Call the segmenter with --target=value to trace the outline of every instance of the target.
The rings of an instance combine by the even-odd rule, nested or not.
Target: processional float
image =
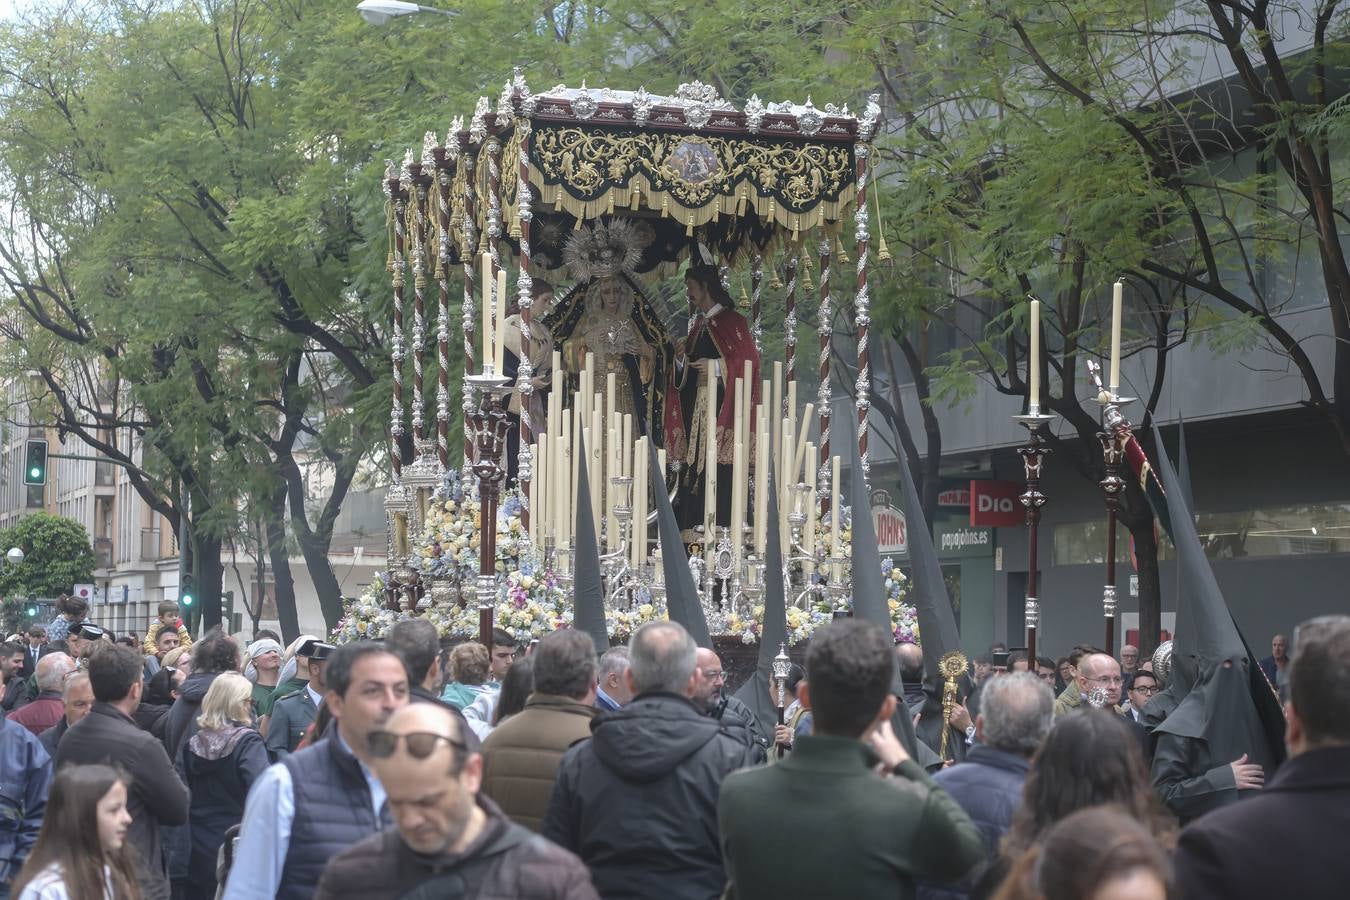
[[[648,524],[655,518],[650,465],[678,504],[695,468],[703,479],[704,515],[685,534],[700,604],[714,630],[755,641],[768,527],[776,527],[787,563],[793,640],[850,600],[849,523],[840,500],[840,461],[831,451],[831,343],[835,307],[850,302],[856,330],[857,374],[853,395],[859,472],[868,473],[869,329],[867,185],[880,108],[874,94],[860,116],[830,105],[748,102],[738,109],[705,84],[682,85],[673,96],[566,86],[532,94],[518,70],[494,104],[482,97],[467,123],[456,117],[442,144],[434,133],[385,171],[392,307],[391,481],[385,498],[388,570],[374,595],[350,605],[343,625],[353,636],[373,634],[401,615],[426,614],[444,630],[475,633],[489,643],[492,627],[530,620],[543,591],[545,614],[570,623],[579,470],[585,472],[600,549],[606,607],[623,631],[660,614],[666,588],[664,551]],[[676,319],[666,298],[647,293],[688,263],[717,269],[724,284],[738,283],[755,352],[740,371],[720,371],[722,399],[699,395],[685,442],[668,433],[654,411],[679,399],[656,381],[626,410],[621,383],[680,370],[672,348],[652,338]],[[819,373],[814,402],[798,409],[798,302],[814,292]],[[782,303],[783,356],[770,379],[757,372],[765,308]],[[451,436],[452,383],[458,375],[465,434]],[[462,333],[463,372],[450,372],[450,333],[456,320]],[[772,458],[780,520],[769,522],[766,470]],[[628,311],[588,331],[579,330],[596,308]],[[612,278],[619,289],[592,294],[580,276]],[[436,356],[434,423],[427,380],[431,352]],[[717,497],[731,492],[731,520],[719,521]],[[689,448],[700,426],[705,436],[698,458]]]

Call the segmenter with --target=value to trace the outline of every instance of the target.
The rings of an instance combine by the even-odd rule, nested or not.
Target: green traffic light
[[[192,605],[194,599],[191,594],[185,594],[180,597],[180,601],[183,605],[188,606]]]
[[[41,469],[37,467],[30,468],[30,477],[37,480],[41,475]]]
[[[34,607],[29,607],[27,610],[27,615],[30,617],[34,617],[37,613],[37,609]]]

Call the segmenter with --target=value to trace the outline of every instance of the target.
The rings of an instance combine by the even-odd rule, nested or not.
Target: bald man
[[[395,827],[371,836],[332,858],[320,880],[315,900],[376,900],[406,897],[513,897],[532,900],[599,900],[586,868],[575,855],[509,821],[492,801],[479,793],[483,766],[476,739],[453,713],[435,704],[412,704],[395,713],[384,728],[370,734],[372,765],[386,791]]]
[[[747,704],[735,696],[725,694],[726,673],[718,655],[712,649],[698,648],[696,655],[696,679],[691,700],[700,711],[720,721],[722,730],[747,747],[752,756],[751,765],[765,762],[771,737],[762,733],[757,718]]]

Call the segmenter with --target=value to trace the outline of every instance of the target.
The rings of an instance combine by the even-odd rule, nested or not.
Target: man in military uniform
[[[307,657],[309,679],[304,686],[277,699],[274,704],[265,742],[271,759],[277,763],[295,751],[316,717],[319,705],[323,698],[324,685],[323,680],[328,658],[335,648],[331,645],[311,639],[297,649],[297,656]]]

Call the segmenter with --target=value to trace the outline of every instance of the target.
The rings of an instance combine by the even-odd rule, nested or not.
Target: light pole
[[[25,552],[20,548],[16,546],[8,550],[5,557],[9,564],[17,566],[25,559]]]
[[[357,10],[365,21],[374,25],[383,25],[395,18],[421,13],[435,13],[451,17],[458,16],[458,10],[450,10],[422,5],[404,0],[362,0],[357,5]]]

